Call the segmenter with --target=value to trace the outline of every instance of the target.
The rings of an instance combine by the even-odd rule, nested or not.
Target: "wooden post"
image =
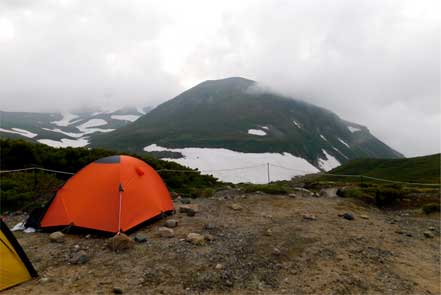
[[[270,172],[269,163],[267,163],[267,175],[268,185],[270,182]]]

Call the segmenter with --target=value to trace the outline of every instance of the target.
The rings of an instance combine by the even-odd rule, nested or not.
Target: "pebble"
[[[144,237],[146,236],[140,234],[136,234],[134,238],[134,241],[138,243],[143,243],[147,242],[147,237]]]
[[[430,231],[426,231],[422,233],[425,234],[423,235],[427,238],[434,238],[434,234]]]
[[[432,226],[428,228],[430,231],[435,231],[436,230],[435,227]]]
[[[219,270],[222,269],[223,269],[223,265],[219,263],[217,265],[216,263],[215,269]]]
[[[173,228],[177,227],[178,223],[178,221],[174,219],[169,219],[171,220],[167,220],[165,224],[165,226],[169,228]]]
[[[88,256],[86,251],[82,250],[80,250],[80,251],[74,254],[70,260],[70,263],[75,264],[84,264],[89,261],[90,257]]]
[[[281,252],[278,248],[273,248],[273,250],[272,254],[276,256],[278,256],[282,253]]]
[[[303,219],[308,220],[315,220],[317,219],[316,216],[309,214],[304,214],[303,217]]]
[[[215,237],[213,235],[209,234],[205,234],[204,237],[207,241],[214,241],[215,239]]]
[[[239,204],[238,204],[234,203],[229,206],[232,210],[238,211],[243,209],[242,208]]]
[[[204,227],[206,230],[212,230],[216,228],[215,224],[211,223],[207,223],[209,224],[205,224]]]
[[[161,237],[170,238],[174,237],[174,230],[170,228],[164,227],[159,227],[158,230],[158,232]]]
[[[64,243],[64,234],[62,232],[58,231],[54,232],[49,235],[50,242],[55,243]]]
[[[354,220],[354,216],[350,213],[344,213],[342,217],[347,220]]]
[[[196,233],[189,233],[186,238],[186,242],[187,241],[195,245],[203,245],[205,242],[205,237],[203,235]]]
[[[370,218],[366,215],[361,215],[360,217],[363,219],[368,219]]]
[[[272,230],[271,229],[267,229],[265,232],[265,235],[268,236],[272,236]]]
[[[113,287],[113,293],[116,294],[123,294],[123,290],[121,288],[117,287]]]

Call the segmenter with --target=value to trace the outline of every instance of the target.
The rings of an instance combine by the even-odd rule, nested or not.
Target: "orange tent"
[[[141,160],[128,156],[110,156],[98,160],[86,166],[68,180],[64,186],[60,189],[47,207],[40,224],[41,228],[55,227],[72,225],[78,227],[116,233],[121,231],[125,232],[146,221],[167,212],[173,211],[174,207],[168,191],[160,176],[151,167]]]

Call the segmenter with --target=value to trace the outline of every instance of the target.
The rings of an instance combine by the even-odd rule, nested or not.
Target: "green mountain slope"
[[[349,161],[341,166],[336,168],[328,173],[335,174],[365,175],[368,176],[392,180],[409,182],[432,183],[440,183],[440,169],[441,161],[440,154],[434,154],[434,155],[411,158],[403,159],[361,159]]]
[[[172,148],[195,147],[224,148],[244,152],[287,152],[307,160],[318,167],[321,159],[327,159],[326,153],[334,157],[341,163],[351,159],[364,157],[399,158],[403,156],[370,134],[366,127],[345,121],[329,110],[301,101],[279,95],[260,89],[254,81],[242,78],[226,78],[228,79],[206,81],[184,92],[173,99],[162,104],[136,121],[113,132],[97,135],[92,138],[92,145],[136,152],[142,151],[144,147],[153,144]],[[250,129],[258,130],[263,136],[249,134]]]

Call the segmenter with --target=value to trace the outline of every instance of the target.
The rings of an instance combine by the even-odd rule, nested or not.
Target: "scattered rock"
[[[50,242],[55,243],[64,243],[64,234],[62,232],[58,231],[54,232],[49,235]]]
[[[70,263],[75,264],[84,264],[89,261],[90,258],[84,250],[80,250],[80,251],[74,254],[70,260]]]
[[[213,223],[209,223],[204,225],[204,229],[208,230],[212,230],[216,228],[216,227]]]
[[[229,206],[232,210],[238,211],[243,209],[242,208],[239,204],[238,204],[234,203]]]
[[[126,235],[122,233],[121,233],[114,236],[107,241],[107,248],[115,252],[128,249],[133,248],[135,243],[131,238]]]
[[[139,234],[136,234],[134,238],[134,241],[138,243],[143,243],[147,242],[147,237],[143,235]]]
[[[42,283],[47,283],[51,280],[47,277],[42,277],[39,281]]]
[[[208,241],[210,241],[210,242],[215,240],[215,237],[214,236],[210,234],[206,234],[205,236],[204,234],[204,238]]]
[[[189,233],[186,238],[186,242],[187,241],[193,244],[198,245],[203,245],[205,242],[205,237],[203,235],[195,233]]]
[[[423,235],[427,238],[434,238],[434,234],[430,231],[426,231],[422,233],[425,234]]]
[[[435,231],[436,230],[435,227],[432,226],[428,228],[430,231]]]
[[[178,223],[178,221],[174,219],[169,219],[171,220],[167,220],[165,224],[165,227],[172,228],[173,228],[177,227]]]
[[[173,200],[177,199],[179,196],[179,194],[175,192],[170,192],[170,195]]]
[[[123,290],[121,288],[117,287],[113,287],[113,293],[116,294],[123,294]]]
[[[289,192],[288,197],[292,198],[296,198],[298,196],[294,193],[290,193]]]
[[[180,200],[182,204],[190,204],[191,202],[191,200],[189,199],[181,198],[181,200]]]
[[[302,197],[311,197],[313,196],[313,192],[310,191],[306,189],[302,188],[293,188],[293,189],[296,193],[296,195],[300,195]]]
[[[267,229],[265,232],[265,235],[268,236],[272,236],[272,230],[271,229]]]
[[[217,265],[216,263],[215,269],[219,270],[223,269],[223,265],[219,263]]]
[[[76,246],[75,244],[73,248],[74,252],[78,252],[80,249],[80,247],[77,243]]]
[[[175,233],[174,235],[174,230],[170,228],[164,227],[159,227],[158,230],[159,235],[162,237],[166,238],[170,238],[174,237]]]
[[[280,256],[281,255],[281,251],[277,248],[273,248],[273,250],[272,254],[276,256]]]
[[[88,234],[84,237],[87,239],[91,238],[91,234]]]
[[[303,217],[303,219],[308,220],[315,220],[317,219],[316,216],[315,216],[311,214],[304,214]]]
[[[345,213],[340,216],[347,220],[354,220],[354,216],[350,213]]]
[[[366,219],[366,220],[370,218],[366,215],[362,215],[360,216],[362,219]]]
[[[186,213],[187,215],[188,216],[193,217],[191,216],[195,216],[196,213],[200,211],[199,210],[197,204],[188,204],[186,205],[181,205],[179,209],[179,212],[182,213]]]

